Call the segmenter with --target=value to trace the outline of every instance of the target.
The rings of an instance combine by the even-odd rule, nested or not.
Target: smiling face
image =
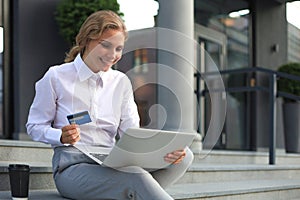
[[[122,56],[122,52],[124,47],[125,39],[124,33],[122,31],[113,29],[106,29],[98,39],[94,39],[90,41],[89,42],[82,57],[84,61],[91,70],[95,73],[99,72],[100,71],[105,71],[109,70],[109,68],[120,60]]]

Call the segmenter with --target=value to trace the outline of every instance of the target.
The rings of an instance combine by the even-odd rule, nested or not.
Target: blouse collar
[[[80,81],[84,81],[92,77],[93,76],[97,76],[101,77],[102,81],[104,82],[108,77],[109,72],[112,70],[111,68],[107,71],[106,72],[102,71],[95,73],[92,71],[90,69],[84,62],[81,57],[79,53],[74,60],[74,64],[77,71],[78,76]]]

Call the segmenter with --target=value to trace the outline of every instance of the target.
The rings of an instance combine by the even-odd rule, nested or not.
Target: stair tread
[[[52,167],[50,163],[46,162],[27,162],[9,161],[0,161],[0,173],[6,173],[8,172],[8,168],[9,164],[26,164],[30,166],[31,170],[31,172],[48,172],[46,173],[52,172]]]
[[[32,141],[15,140],[1,139],[0,140],[0,147],[3,146],[8,146],[14,148],[18,147],[22,147],[39,148],[44,148],[51,149],[51,146],[49,144],[45,144],[40,142]]]
[[[203,183],[194,183],[180,184],[176,184],[166,190],[173,198],[178,199],[198,198],[228,195],[240,194],[256,192],[262,192],[278,190],[300,189],[300,180],[253,180],[249,181],[243,181],[227,182]],[[41,200],[39,199],[48,200],[65,200],[66,198],[61,197],[56,190],[29,190],[29,199],[34,200]],[[11,199],[10,195],[10,191],[0,191],[0,199],[2,200]]]
[[[241,194],[246,193],[259,192],[263,192],[277,190],[300,189],[300,180],[249,180],[245,181],[220,182],[202,183],[196,183],[176,184],[167,190],[171,195],[177,199],[186,198],[197,198],[226,195]]]
[[[189,171],[236,171],[261,170],[279,170],[300,169],[300,165],[286,164],[287,165],[281,164],[274,165],[262,164],[209,164],[193,163],[189,169]]]
[[[29,193],[29,199],[32,200],[65,200],[68,198],[63,198],[63,197],[59,195],[58,191],[54,189],[55,190],[30,190]],[[11,192],[9,191],[0,191],[0,199],[3,200],[11,200]]]
[[[300,166],[298,165],[278,165],[256,164],[250,164],[252,165],[246,164],[225,164],[221,165],[211,164],[205,164],[193,163],[188,170],[190,172],[196,172],[217,171],[257,171],[261,170],[265,171],[274,170],[299,170]],[[8,172],[7,168],[9,164],[26,164],[30,165],[31,169],[33,169],[33,171],[41,171],[45,170],[47,172],[51,171],[52,169],[51,163],[47,162],[28,162],[8,161],[0,161],[0,172]]]

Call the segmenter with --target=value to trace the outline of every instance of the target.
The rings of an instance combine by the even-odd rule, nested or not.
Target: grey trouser
[[[66,198],[81,200],[92,200],[109,199],[124,200],[128,199],[141,200],[168,200],[173,199],[164,189],[177,181],[186,171],[193,161],[193,154],[187,147],[186,156],[180,164],[172,165],[166,169],[162,169],[150,172],[150,173],[139,167],[134,166],[123,168],[117,170],[112,168],[104,167],[96,163],[75,148],[70,146],[71,147],[57,147],[54,149],[53,162],[54,180],[59,193]]]

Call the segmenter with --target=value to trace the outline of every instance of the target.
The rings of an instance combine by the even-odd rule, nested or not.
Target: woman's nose
[[[118,53],[116,50],[112,49],[110,49],[107,53],[107,57],[112,60],[113,60],[117,57]]]

